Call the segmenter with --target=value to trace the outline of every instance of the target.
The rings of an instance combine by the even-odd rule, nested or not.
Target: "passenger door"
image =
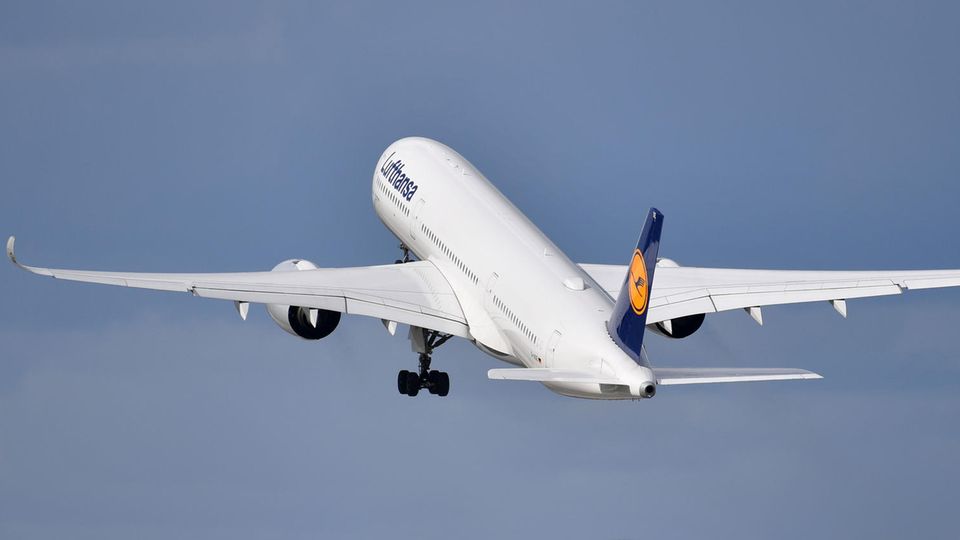
[[[556,362],[557,350],[558,350],[562,335],[558,330],[554,330],[547,342],[544,354],[544,361],[545,367],[556,367]]]
[[[421,197],[415,204],[412,211],[412,218],[410,221],[410,228],[409,233],[411,240],[415,240],[423,235],[421,230],[422,222],[421,216],[422,210],[425,204],[425,200]]]

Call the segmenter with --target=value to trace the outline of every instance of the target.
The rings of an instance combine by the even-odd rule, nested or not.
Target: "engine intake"
[[[705,314],[697,314],[670,320],[668,324],[661,322],[656,323],[652,329],[655,333],[669,338],[680,339],[688,337],[696,332],[702,325],[705,319]]]
[[[688,337],[698,331],[705,319],[705,314],[697,314],[660,322],[647,326],[647,330],[662,336],[674,339],[682,339]],[[667,258],[658,258],[656,265],[659,268],[679,268],[681,265],[674,260]]]
[[[277,306],[280,307],[287,307],[286,321],[291,333],[307,340],[318,340],[328,336],[335,330],[338,325],[341,318],[341,312],[318,309],[316,326],[311,324],[309,314],[310,309],[296,306]],[[274,316],[274,320],[286,330],[286,325],[282,324]]]
[[[318,340],[328,336],[337,328],[341,318],[341,312],[321,309],[316,309],[316,325],[311,320],[311,308],[296,306],[269,304],[267,310],[272,319],[285,331],[291,334],[307,340]],[[318,268],[312,262],[300,259],[293,259],[281,262],[272,271],[282,272],[312,270]]]

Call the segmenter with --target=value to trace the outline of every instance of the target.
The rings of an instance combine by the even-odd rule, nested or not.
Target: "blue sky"
[[[714,2],[521,4],[168,2],[147,6],[123,2],[3,2],[0,13],[0,234],[18,234],[18,253],[26,262],[84,268],[155,271],[266,270],[284,258],[305,257],[324,267],[392,262],[396,242],[372,214],[369,191],[375,160],[391,141],[407,135],[429,136],[451,145],[473,162],[576,261],[625,264],[647,207],[656,204],[667,217],[661,254],[691,265],[829,269],[960,267],[960,127],[959,9],[951,2]],[[741,312],[711,316],[700,333],[682,342],[648,339],[654,363],[804,367],[824,374],[823,381],[667,389],[644,403],[599,403],[561,398],[536,385],[487,381],[485,371],[499,365],[463,341],[445,345],[434,358],[453,378],[450,397],[409,399],[395,393],[395,371],[415,365],[406,341],[388,336],[377,321],[347,318],[333,336],[318,343],[301,342],[275,328],[261,308],[243,324],[227,302],[42,280],[0,267],[0,534],[12,538],[366,538],[386,535],[444,537],[666,538],[955,537],[955,490],[960,476],[960,366],[955,343],[960,291],[942,291],[851,302],[846,322],[824,304],[766,309],[762,329]]]

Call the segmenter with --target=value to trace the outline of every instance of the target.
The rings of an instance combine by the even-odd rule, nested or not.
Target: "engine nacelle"
[[[656,323],[647,327],[648,330],[659,335],[675,339],[680,339],[688,337],[696,332],[702,325],[705,319],[705,314],[698,314]]]
[[[309,308],[295,306],[268,304],[267,310],[271,318],[284,330],[292,335],[309,340],[318,340],[328,336],[335,330],[339,323],[341,316],[340,312],[321,309],[317,309],[316,324],[312,324]],[[291,259],[278,264],[272,271],[282,272],[289,271],[298,271],[316,269],[316,265],[309,261],[297,259]]]
[[[662,336],[675,339],[680,339],[688,337],[697,331],[702,325],[705,319],[705,314],[698,314],[656,323],[647,327],[647,330]],[[658,258],[656,264],[658,268],[679,268],[680,266],[676,261],[668,258]]]

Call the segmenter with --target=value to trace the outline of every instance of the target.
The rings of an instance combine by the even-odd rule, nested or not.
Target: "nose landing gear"
[[[449,389],[449,375],[445,372],[430,369],[432,351],[453,337],[451,335],[411,326],[410,335],[414,350],[419,353],[419,368],[418,372],[402,370],[398,373],[398,392],[413,397],[418,395],[420,389],[426,389],[431,393],[442,397],[448,395]]]

